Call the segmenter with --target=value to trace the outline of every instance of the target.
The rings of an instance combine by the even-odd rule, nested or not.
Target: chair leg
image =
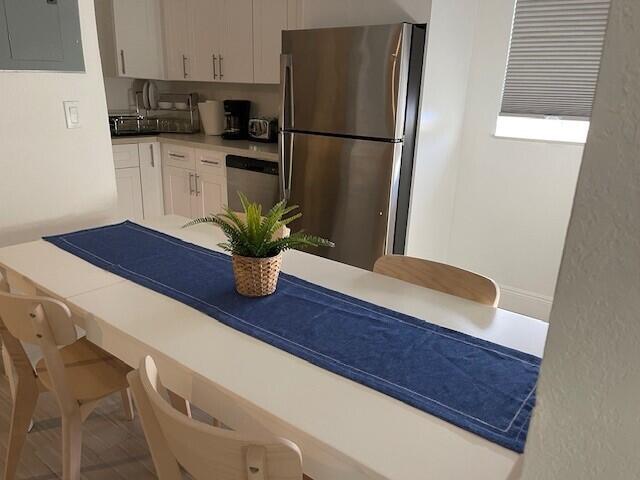
[[[4,472],[4,480],[11,480],[15,479],[16,472],[20,457],[34,412],[39,394],[39,392],[34,382],[22,381],[18,380],[15,384],[15,395],[13,404],[8,446]]]
[[[63,480],[80,480],[82,444],[82,425],[80,411],[69,416],[63,416],[62,421],[62,436],[63,476]]]
[[[121,395],[123,408],[125,416],[131,422],[134,418],[134,413],[132,399],[130,389],[127,388],[121,391]]]

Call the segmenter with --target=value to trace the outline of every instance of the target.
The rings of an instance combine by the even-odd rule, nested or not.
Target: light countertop
[[[259,159],[278,162],[278,143],[268,143],[254,142],[246,140],[224,140],[217,136],[209,136],[201,133],[191,134],[184,134],[162,133],[156,135],[134,136],[112,137],[112,144],[117,145],[153,142],[168,143],[182,145],[190,147],[214,150],[237,155],[248,156]]]

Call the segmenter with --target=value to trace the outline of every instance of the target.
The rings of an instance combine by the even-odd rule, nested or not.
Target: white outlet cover
[[[80,120],[80,116],[79,101],[64,101],[63,103],[65,114],[66,124],[68,129],[76,128],[80,128],[81,124]]]

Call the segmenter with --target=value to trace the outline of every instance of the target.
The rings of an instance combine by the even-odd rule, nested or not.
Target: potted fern
[[[244,194],[238,192],[244,212],[239,214],[224,206],[224,213],[207,216],[190,221],[182,228],[203,223],[211,223],[219,226],[227,237],[227,242],[218,244],[221,248],[231,253],[236,289],[240,294],[250,297],[258,297],[272,294],[276,288],[282,261],[282,252],[289,249],[301,249],[320,246],[333,247],[334,243],[319,237],[307,234],[302,231],[290,233],[287,225],[301,216],[301,212],[289,215],[299,206],[286,206],[286,200],[280,201],[263,217],[261,205],[250,202]]]

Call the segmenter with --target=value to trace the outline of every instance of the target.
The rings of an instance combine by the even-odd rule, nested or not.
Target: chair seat
[[[111,394],[128,388],[126,374],[132,370],[129,366],[89,341],[84,337],[75,342],[60,349],[60,353],[65,366],[65,373],[71,390],[76,400],[82,403],[100,399]],[[40,359],[36,365],[36,371],[41,383],[50,390],[54,390],[44,359]]]

